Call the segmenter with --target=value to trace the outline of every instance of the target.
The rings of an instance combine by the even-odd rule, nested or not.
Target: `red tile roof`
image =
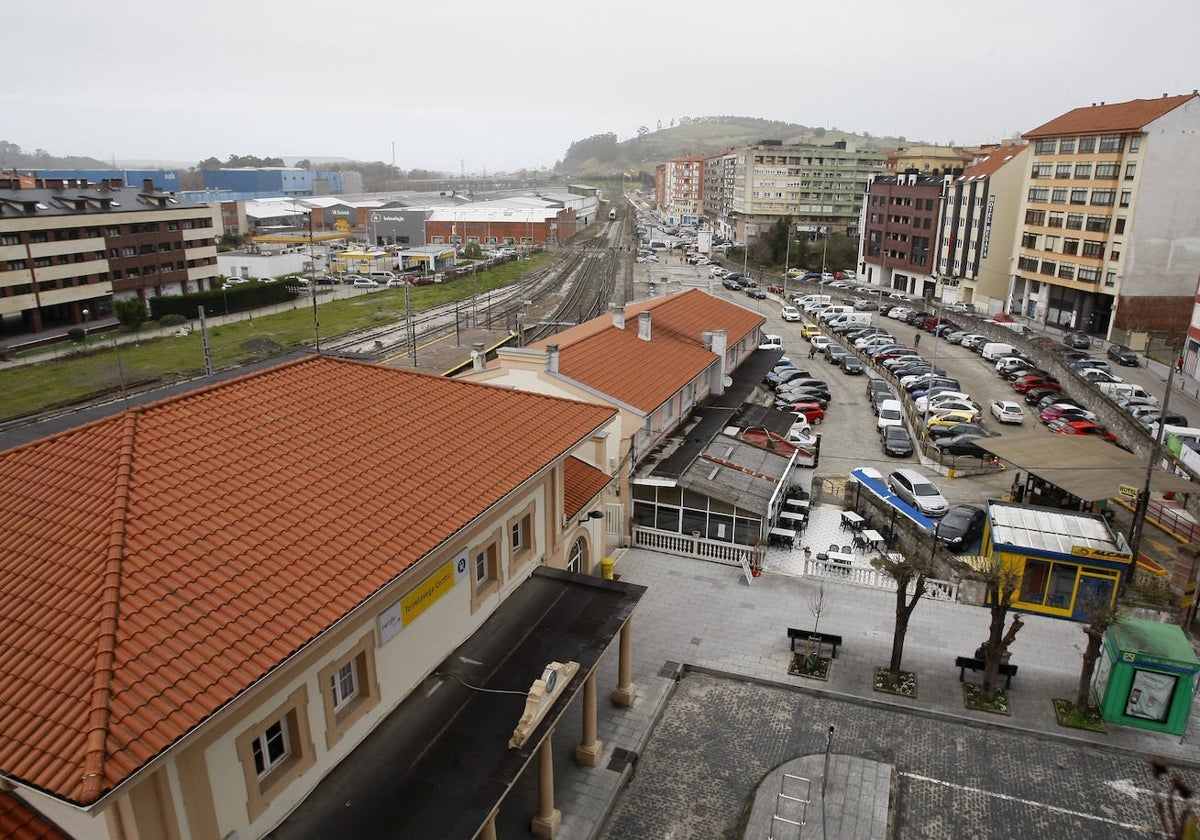
[[[1008,146],[997,149],[979,160],[966,169],[963,174],[956,179],[957,183],[980,179],[991,175],[998,171],[1007,163],[1026,149],[1029,144],[1021,144],[1014,146]]]
[[[1118,133],[1138,130],[1197,96],[1193,94],[1166,96],[1156,99],[1140,99],[1122,103],[1095,105],[1074,109],[1024,134],[1024,138],[1036,138],[1106,132]]]
[[[564,470],[564,508],[563,515],[570,518],[579,514],[612,480],[608,474],[574,457],[565,459]]]
[[[533,346],[543,350],[547,344],[557,344],[560,349],[560,373],[648,414],[658,408],[673,394],[713,364],[716,356],[704,346],[703,332],[725,329],[729,348],[749,337],[765,323],[765,316],[699,290],[695,289],[673,295],[640,301],[625,307],[626,323],[624,330],[613,327],[611,316],[602,316]],[[644,311],[651,312],[651,341],[639,339],[639,314]]]
[[[331,358],[312,357],[163,401],[0,454],[0,772],[71,801],[89,803],[151,759],[538,471],[559,459],[614,416],[614,410],[584,403]]]
[[[0,836],[9,840],[70,840],[69,835],[65,834],[48,820],[10,792],[0,790]]]

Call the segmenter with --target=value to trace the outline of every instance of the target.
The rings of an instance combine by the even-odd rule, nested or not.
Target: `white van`
[[[807,308],[811,304],[815,305],[820,303],[831,304],[831,295],[809,294],[804,295],[794,295],[793,299],[796,305],[801,308]]]
[[[1195,442],[1200,442],[1200,428],[1168,425],[1163,428],[1163,441],[1165,442],[1169,436],[1173,436],[1182,441]],[[1150,424],[1149,430],[1151,437],[1156,439],[1159,431],[1159,424],[1156,422]]]
[[[1159,404],[1157,399],[1143,388],[1133,383],[1119,382],[1101,382],[1096,384],[1097,389],[1113,400],[1135,397],[1144,399],[1155,405]]]
[[[1000,342],[989,342],[984,345],[981,351],[981,356],[986,360],[995,361],[1004,356],[1013,356],[1018,355],[1018,350],[1011,344]]]
[[[851,311],[853,312],[839,314],[829,321],[830,328],[842,326],[869,326],[871,323],[871,313],[865,312]]]
[[[820,319],[828,324],[831,320],[838,315],[846,314],[854,312],[853,307],[848,305],[832,305],[820,312]]]
[[[393,272],[384,270],[385,271],[371,271],[368,276],[369,278],[378,282],[386,284],[388,281],[397,279],[397,275]]]
[[[774,334],[763,334],[760,341],[758,349],[763,350],[783,350],[782,337]]]
[[[886,399],[881,402],[879,406],[877,424],[877,430],[881,435],[884,429],[889,426],[900,426],[904,425],[903,405],[899,400],[891,399]]]

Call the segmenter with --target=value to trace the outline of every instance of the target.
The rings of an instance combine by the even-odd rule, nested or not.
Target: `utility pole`
[[[1143,488],[1138,496],[1129,535],[1131,557],[1127,574],[1127,581],[1131,581],[1136,571],[1140,548],[1140,543],[1144,530],[1149,501],[1154,465],[1159,456],[1166,424],[1166,415],[1168,411],[1176,366],[1175,362],[1179,353],[1179,344],[1175,343],[1172,348],[1171,362],[1168,367],[1168,374],[1165,393],[1153,445],[1147,465]]]

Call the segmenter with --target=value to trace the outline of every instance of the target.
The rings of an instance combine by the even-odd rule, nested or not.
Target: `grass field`
[[[205,370],[203,339],[199,328],[184,336],[175,336],[175,328],[157,328],[152,324],[142,329],[138,341],[132,342],[128,333],[93,334],[86,345],[62,345],[33,352],[42,362],[0,366],[0,421],[7,421],[119,391],[123,380],[130,390],[180,381],[202,375]],[[295,300],[295,308],[211,327],[207,330],[213,369],[226,369],[313,344],[313,313],[308,297]],[[405,312],[404,289],[391,289],[323,303],[318,307],[320,337],[324,340],[370,327],[402,322]],[[537,270],[549,254],[538,254],[522,264],[508,263],[472,278],[464,276],[444,284],[410,288],[411,307],[418,311],[503,286],[518,279],[520,272]],[[113,340],[114,334],[122,339],[118,350]]]

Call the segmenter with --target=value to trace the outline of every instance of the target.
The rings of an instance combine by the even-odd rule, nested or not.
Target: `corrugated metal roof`
[[[1103,518],[1097,515],[1054,509],[996,502],[990,502],[988,508],[993,543],[1016,546],[1063,554],[1071,554],[1074,547],[1129,553],[1124,540],[1113,533]]]

